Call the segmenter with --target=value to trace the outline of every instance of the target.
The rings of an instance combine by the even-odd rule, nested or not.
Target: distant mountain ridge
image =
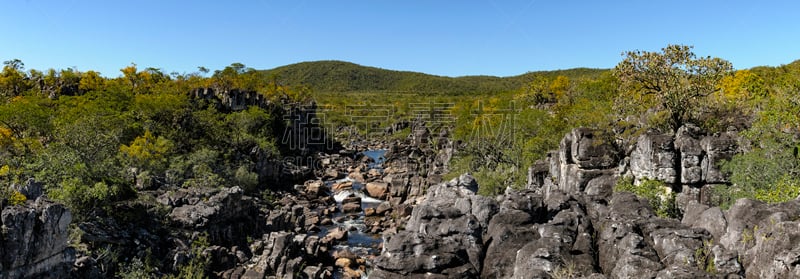
[[[390,70],[360,65],[353,63],[341,61],[316,61],[297,63],[261,71],[264,75],[276,77],[282,82],[293,85],[305,85],[317,92],[351,92],[374,91],[399,92],[412,92],[426,94],[468,94],[505,92],[518,89],[524,84],[531,81],[537,75],[552,77],[562,75],[572,78],[589,78],[599,76],[608,69],[600,69],[579,68],[564,70],[532,72],[510,77],[480,76],[449,77],[432,75],[418,72]]]

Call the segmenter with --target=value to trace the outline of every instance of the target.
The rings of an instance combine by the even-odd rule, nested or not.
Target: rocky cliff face
[[[662,181],[672,186],[672,190],[678,193],[676,200],[680,209],[684,210],[691,201],[707,204],[711,204],[713,197],[713,188],[730,182],[720,169],[719,163],[732,157],[737,150],[737,136],[733,133],[706,135],[695,126],[688,125],[680,128],[675,135],[650,133],[639,136],[633,143],[626,146],[615,139],[611,134],[583,128],[575,129],[562,139],[559,150],[550,153],[548,158],[529,169],[529,188],[544,188],[544,194],[555,188],[565,192],[581,192],[591,196],[601,196],[609,194],[620,176],[631,176],[637,182],[645,179]]]
[[[2,209],[2,235],[0,239],[0,278],[30,278],[34,277],[47,278],[62,278],[67,277],[75,259],[75,251],[68,246],[68,226],[72,219],[71,213],[62,205],[50,202],[40,198],[33,202],[29,201],[21,205],[9,206]]]
[[[800,200],[770,205],[746,199],[738,200],[728,211],[706,205],[702,195],[689,196],[684,200],[682,220],[658,218],[647,201],[627,192],[613,193],[613,186],[620,175],[631,175],[639,179],[656,179],[682,186],[676,190],[699,189],[715,184],[728,183],[715,163],[732,155],[736,148],[733,134],[703,135],[689,127],[680,129],[676,136],[644,134],[629,148],[614,143],[613,138],[585,129],[577,129],[565,136],[558,151],[551,153],[550,159],[531,168],[529,190],[510,190],[494,199],[474,195],[475,183],[468,175],[430,188],[424,200],[415,208],[405,229],[395,234],[388,234],[381,256],[377,258],[372,278],[742,278],[795,278],[800,276],[800,224],[795,216],[800,216]]]

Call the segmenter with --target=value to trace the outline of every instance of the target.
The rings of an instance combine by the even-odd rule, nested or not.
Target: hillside
[[[572,79],[583,78],[593,78],[607,70],[597,69],[580,68],[565,70],[532,72],[510,77],[480,76],[448,77],[415,72],[389,70],[373,67],[363,66],[349,62],[337,61],[316,61],[292,64],[262,71],[267,76],[276,77],[284,83],[295,85],[301,84],[308,86],[316,92],[360,92],[369,91],[410,92],[435,95],[439,94],[448,95],[507,92],[518,88],[538,75],[552,77],[559,75],[563,75]]]

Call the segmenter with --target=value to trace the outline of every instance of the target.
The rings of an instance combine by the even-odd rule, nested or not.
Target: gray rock
[[[430,274],[447,278],[461,278],[472,274],[473,278],[479,274],[484,256],[483,236],[488,227],[488,223],[497,210],[497,205],[494,200],[476,195],[477,184],[471,176],[463,175],[458,178],[432,187],[428,192],[424,201],[415,207],[405,229],[392,236],[385,236],[384,249],[379,257],[375,259],[375,272],[369,276],[384,278],[401,276],[414,277]]]
[[[241,242],[262,223],[254,219],[258,216],[254,201],[249,197],[243,195],[243,191],[240,187],[223,188],[206,199],[185,198],[189,200],[198,199],[195,203],[182,205],[174,208],[168,216],[172,223],[176,226],[188,229],[208,232],[211,243],[230,244]],[[173,200],[167,198],[163,200]]]
[[[675,199],[676,206],[682,211],[686,211],[685,210],[689,203],[696,202],[700,201],[701,195],[701,188],[698,188],[691,185],[681,185],[681,190],[676,194]]]
[[[607,169],[616,166],[618,162],[619,152],[611,141],[613,137],[602,132],[586,128],[578,128],[572,130],[570,134],[566,136],[562,141],[565,145],[569,144],[569,154],[567,163],[574,163],[584,169]]]
[[[520,210],[512,209],[508,209],[496,214],[491,220],[488,228],[487,237],[485,241],[488,246],[483,270],[481,276],[484,278],[507,278],[513,275],[516,266],[517,254],[518,249],[524,246],[529,242],[539,238],[538,233],[533,225],[533,217],[528,213]]]
[[[0,240],[0,278],[24,278],[41,277],[64,278],[68,277],[75,258],[75,251],[68,246],[68,226],[73,218],[70,211],[60,204],[39,199],[35,202],[3,208],[1,217],[3,232],[3,236]]]
[[[702,139],[701,146],[706,153],[706,157],[703,161],[701,167],[703,170],[703,179],[705,182],[710,184],[725,183],[729,182],[727,175],[720,170],[719,166],[721,162],[728,160],[736,153],[738,146],[734,135],[729,133],[724,133],[720,135],[708,136]]]
[[[666,183],[675,183],[677,178],[677,173],[675,167],[676,154],[672,136],[660,134],[646,134],[639,137],[636,142],[636,146],[630,156],[630,169],[634,177],[638,179],[643,178],[655,179],[663,181]]]

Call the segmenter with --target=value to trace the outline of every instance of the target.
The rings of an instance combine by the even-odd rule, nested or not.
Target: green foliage
[[[454,126],[454,137],[465,145],[453,160],[451,170],[458,173],[471,172],[477,178],[483,193],[492,195],[500,192],[508,186],[518,188],[526,185],[525,169],[536,161],[545,157],[548,151],[558,148],[559,142],[570,129],[578,127],[607,128],[611,123],[611,105],[616,96],[616,79],[608,73],[597,76],[569,78],[561,76],[537,78],[532,82],[545,84],[539,90],[546,90],[547,98],[528,98],[532,89],[528,85],[518,91],[486,96],[476,96],[471,100],[456,102],[451,112],[456,119]]]
[[[614,191],[623,191],[632,193],[642,198],[646,198],[658,217],[666,218],[678,218],[680,214],[675,201],[675,193],[663,182],[656,180],[651,180],[647,179],[641,180],[639,185],[634,185],[632,177],[625,177],[620,179],[614,189]]]
[[[731,174],[730,178],[734,185],[746,191],[755,191],[756,189],[767,188],[772,185],[783,179],[785,175],[796,176],[800,171],[800,165],[797,158],[788,150],[775,146],[776,142],[761,148],[757,148],[746,153],[736,155],[728,162],[722,165],[722,170]]]
[[[669,45],[660,52],[636,51],[626,52],[624,60],[618,64],[614,70],[614,74],[619,78],[622,92],[627,93],[621,95],[617,102],[618,106],[628,115],[641,113],[652,107],[658,107],[669,114],[668,121],[670,127],[674,131],[693,118],[704,97],[715,92],[719,89],[717,85],[722,78],[732,73],[733,68],[730,62],[719,58],[703,57],[697,59],[690,46]]]
[[[153,268],[145,264],[141,259],[137,258],[133,258],[130,263],[124,264],[117,272],[115,276],[121,279],[135,279],[154,278],[153,272]]]
[[[796,199],[800,194],[800,180],[795,176],[786,174],[768,188],[762,188],[756,189],[754,197],[755,199],[769,203],[778,203],[785,202]]]
[[[236,64],[221,72],[218,77],[204,78],[197,74],[168,76],[156,68],[140,69],[135,63],[122,69],[118,78],[105,78],[93,70],[83,73],[73,69],[24,72],[22,61],[8,61],[0,80],[0,90],[6,89],[0,101],[0,165],[8,169],[2,179],[8,182],[21,181],[32,177],[44,184],[49,196],[62,201],[77,213],[108,206],[115,202],[137,198],[134,183],[155,187],[167,186],[212,187],[238,184],[253,190],[263,178],[252,169],[261,162],[280,158],[275,135],[283,132],[271,110],[255,107],[233,112],[220,111],[211,103],[191,99],[187,93],[192,89],[224,80],[234,86],[266,92],[282,100],[300,100],[307,91],[283,85],[278,81],[265,79],[254,70]],[[88,216],[76,213],[78,220]]]
[[[4,101],[9,98],[20,95],[31,87],[26,78],[26,74],[24,72],[24,63],[18,59],[8,60],[3,62],[4,66],[2,72],[0,72],[0,101]]]
[[[201,235],[192,242],[190,258],[189,262],[179,268],[179,274],[167,276],[167,278],[184,279],[201,279],[209,277],[208,268],[210,261],[207,255],[204,254],[204,250],[209,246],[207,235]]]
[[[721,205],[727,207],[739,198],[750,198],[770,202],[784,202],[798,197],[798,182],[797,178],[800,173],[800,158],[797,151],[800,146],[800,101],[796,94],[800,80],[800,70],[796,69],[796,65],[786,65],[773,70],[761,69],[755,70],[740,79],[751,81],[746,90],[759,92],[751,102],[756,109],[755,120],[749,128],[741,133],[745,137],[744,148],[746,152],[736,155],[729,161],[722,164],[722,170],[730,174],[731,186],[727,188],[720,188],[718,192],[722,196]],[[756,72],[758,76],[751,74]]]
[[[357,65],[352,63],[337,61],[317,61],[300,63],[284,66],[269,70],[263,71],[265,76],[277,76],[287,84],[308,86],[312,91],[326,93],[380,92],[383,96],[404,93],[411,93],[428,96],[435,95],[442,96],[461,95],[494,94],[512,91],[518,89],[538,75],[554,78],[560,75],[570,79],[597,75],[604,70],[580,68],[576,69],[545,72],[536,72],[510,77],[475,76],[455,77],[445,77],[413,72],[395,71]]]
[[[695,252],[695,261],[697,265],[698,269],[705,271],[705,272],[713,274],[717,272],[716,267],[714,261],[714,256],[712,250],[713,245],[713,241],[709,240],[703,240],[703,246],[696,249]]]
[[[23,204],[27,201],[27,197],[23,194],[18,191],[14,190],[7,186],[0,186],[0,201],[4,200],[10,205],[14,206],[18,205]]]
[[[258,174],[255,173],[248,170],[247,166],[240,166],[236,171],[234,175],[234,181],[239,185],[247,192],[253,192],[257,190],[258,182]]]
[[[130,145],[122,145],[120,148],[120,152],[125,159],[131,162],[130,164],[134,166],[150,170],[161,170],[166,167],[168,157],[170,150],[174,147],[171,141],[162,137],[156,137],[147,129],[144,134],[135,138]]]
[[[8,196],[8,201],[10,205],[18,205],[23,204],[27,201],[27,197],[21,193],[17,191],[12,191],[9,197]]]
[[[83,213],[92,208],[105,204],[121,192],[118,186],[110,186],[104,182],[98,182],[91,185],[86,184],[76,177],[64,180],[58,187],[53,187],[48,193],[49,197],[55,200],[62,202],[73,210],[79,213]]]

